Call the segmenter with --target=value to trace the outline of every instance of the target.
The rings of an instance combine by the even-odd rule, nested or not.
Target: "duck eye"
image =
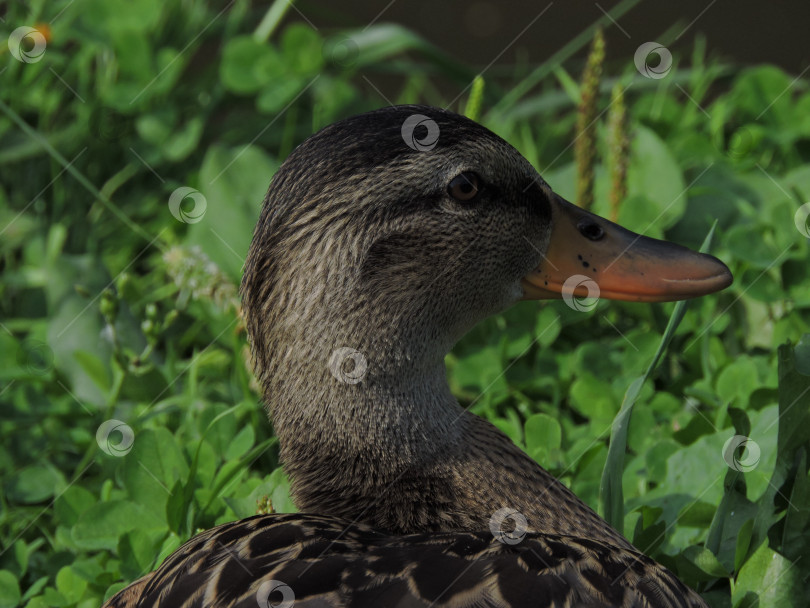
[[[448,186],[447,190],[450,196],[459,201],[468,201],[474,198],[479,193],[479,178],[474,172],[463,172],[451,180]]]

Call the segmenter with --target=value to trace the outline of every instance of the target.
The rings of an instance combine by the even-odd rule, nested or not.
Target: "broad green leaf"
[[[710,577],[723,578],[729,577],[729,573],[718,560],[716,556],[710,551],[704,547],[690,546],[683,551],[682,555]]]
[[[806,597],[806,586],[802,569],[780,554],[771,549],[764,541],[741,568],[732,592],[732,603],[735,607],[741,605],[779,608],[796,606],[795,600]],[[744,601],[758,601],[758,604],[740,604]]]
[[[177,480],[185,478],[188,473],[188,465],[177,442],[177,438],[165,428],[147,429],[136,433],[131,451],[123,457],[121,473],[122,481],[129,494],[130,500],[139,504],[161,518],[165,516],[165,506],[171,494],[171,489]]]
[[[55,580],[57,589],[66,599],[69,603],[76,603],[83,595],[87,587],[87,581],[77,575],[71,566],[64,566],[58,572]]]
[[[609,384],[589,373],[583,373],[572,385],[570,389],[570,405],[584,416],[589,419],[603,425],[611,420],[617,411],[618,403]]]
[[[526,420],[524,429],[525,433],[525,440],[527,451],[536,461],[545,466],[551,466],[555,463],[550,461],[553,456],[557,455],[561,446],[562,430],[558,420],[546,414],[540,413],[531,416]]]
[[[140,529],[135,529],[121,536],[117,548],[117,554],[121,560],[121,569],[124,576],[134,579],[151,569],[155,562],[155,556],[160,542],[156,542],[155,535]]]
[[[256,100],[256,106],[258,110],[266,114],[274,114],[279,112],[285,108],[300,92],[306,88],[310,81],[301,77],[295,76],[289,76],[269,84],[261,91]]]
[[[222,54],[222,61],[220,65],[220,79],[225,88],[236,93],[243,94],[255,93],[265,86],[274,81],[279,81],[285,76],[286,68],[283,57],[272,44],[256,41],[252,36],[242,36],[230,39],[226,44]]]
[[[687,194],[687,185],[679,166],[668,147],[653,131],[639,125],[634,128],[630,164],[628,170],[628,198],[619,210],[619,223],[631,229],[653,236],[661,235],[665,229],[675,224],[682,215],[686,206]]]
[[[783,93],[791,87],[791,78],[778,67],[770,65],[763,65],[746,69],[733,85],[731,93],[740,112],[754,120],[759,120],[761,116],[765,122],[770,124],[787,122],[792,114],[790,107],[790,97]]]
[[[304,23],[293,23],[284,29],[281,40],[281,49],[283,53],[286,66],[292,73],[310,77],[320,71],[323,65],[322,40],[320,34]]]
[[[3,486],[6,497],[11,501],[23,504],[37,504],[52,498],[66,483],[60,471],[51,466],[34,465],[25,468],[12,475],[4,481]]]
[[[19,584],[15,576],[7,570],[0,570],[0,608],[15,608],[20,603],[21,595]]]
[[[74,484],[67,488],[56,500],[54,504],[54,513],[58,521],[63,525],[72,526],[77,522],[81,514],[96,502],[97,498],[90,492],[82,486]]]
[[[89,378],[94,381],[101,391],[108,392],[111,385],[111,371],[108,366],[103,363],[93,354],[85,351],[77,350],[73,355],[75,359],[80,365]]]
[[[139,529],[145,531],[160,531],[167,530],[166,522],[155,515],[149,510],[135,503],[122,500],[117,500],[95,504],[82,514],[77,524],[72,529],[72,539],[82,548],[90,550],[108,549],[115,552],[121,536],[133,530]]]
[[[733,402],[739,406],[747,405],[749,395],[761,384],[755,364],[750,358],[744,356],[734,360],[719,373],[717,380],[717,394],[720,399],[727,403]]]

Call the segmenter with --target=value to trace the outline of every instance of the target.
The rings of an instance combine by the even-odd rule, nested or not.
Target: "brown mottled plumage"
[[[152,573],[108,602],[110,608],[286,606],[278,589],[266,605],[256,598],[272,580],[288,586],[298,606],[352,606],[633,607],[706,606],[699,597],[631,544],[492,425],[461,408],[447,386],[443,358],[456,341],[476,323],[525,297],[522,279],[543,263],[560,200],[515,149],[480,125],[450,112],[419,106],[400,106],[360,115],[329,126],[300,145],[281,166],[267,194],[247,260],[242,287],[245,314],[259,378],[281,447],[281,456],[292,483],[293,497],[302,514],[260,516],[214,528],[190,540]],[[527,532],[517,543],[501,542],[490,530],[494,515],[505,510],[525,516]],[[447,193],[454,177],[471,172],[479,179],[477,196],[465,202]],[[437,126],[438,141],[428,141],[431,131],[402,132],[405,120],[418,113]],[[591,228],[610,223],[583,213]],[[660,245],[638,236],[639,247]]]

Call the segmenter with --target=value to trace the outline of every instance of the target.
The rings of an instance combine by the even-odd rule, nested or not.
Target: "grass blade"
[[[600,483],[600,501],[604,517],[616,530],[623,531],[624,507],[622,481],[624,458],[627,445],[627,437],[628,427],[633,408],[643,386],[659,363],[685,314],[688,301],[682,300],[675,305],[664,334],[654,357],[644,374],[633,381],[626,392],[622,405],[612,424],[608,455]],[[714,222],[699,251],[704,252],[709,250],[717,222]]]

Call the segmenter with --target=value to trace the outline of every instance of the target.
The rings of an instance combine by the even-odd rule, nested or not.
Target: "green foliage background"
[[[394,103],[427,103],[463,111],[475,72],[399,25],[377,24],[361,31],[316,31],[301,21],[278,26],[288,3],[276,2],[267,13],[242,0],[223,7],[209,3],[110,0],[34,1],[9,6],[3,39],[17,26],[49,22],[47,48],[39,61],[19,62],[3,45],[0,78],[0,319],[0,471],[0,607],[90,607],[157,565],[195,531],[256,513],[257,502],[269,496],[276,511],[293,511],[272,432],[248,372],[235,290],[261,199],[280,161],[306,136],[335,120],[388,103],[366,84],[382,74],[400,82]],[[644,79],[629,58],[608,58],[598,105],[605,110],[615,82],[625,90],[631,132],[627,193],[618,220],[628,228],[698,248],[716,220],[713,253],[728,263],[736,278],[733,288],[691,303],[660,365],[640,387],[621,464],[612,459],[604,474],[624,491],[624,533],[719,607],[805,605],[810,501],[807,454],[810,443],[810,227],[799,211],[810,198],[810,95],[807,82],[767,65],[744,67],[708,62],[700,44],[663,79]],[[576,312],[561,303],[523,303],[478,327],[448,357],[452,387],[462,403],[495,423],[596,509],[612,425],[629,385],[648,369],[674,306],[600,302],[590,313]],[[580,89],[562,62],[574,47],[541,66],[517,66],[508,82],[486,82],[478,119],[516,146],[563,196],[575,197],[575,167],[571,148]],[[609,156],[602,119],[598,126],[595,211],[607,216],[610,181],[602,163]],[[733,454],[754,467],[744,472],[728,467],[723,448],[734,435],[749,437],[760,451]],[[118,434],[97,442],[97,431],[105,420],[123,421],[135,433],[130,452]],[[187,198],[173,216],[168,201],[177,187],[193,187],[206,197],[205,214]],[[457,100],[439,92],[452,84]]]

